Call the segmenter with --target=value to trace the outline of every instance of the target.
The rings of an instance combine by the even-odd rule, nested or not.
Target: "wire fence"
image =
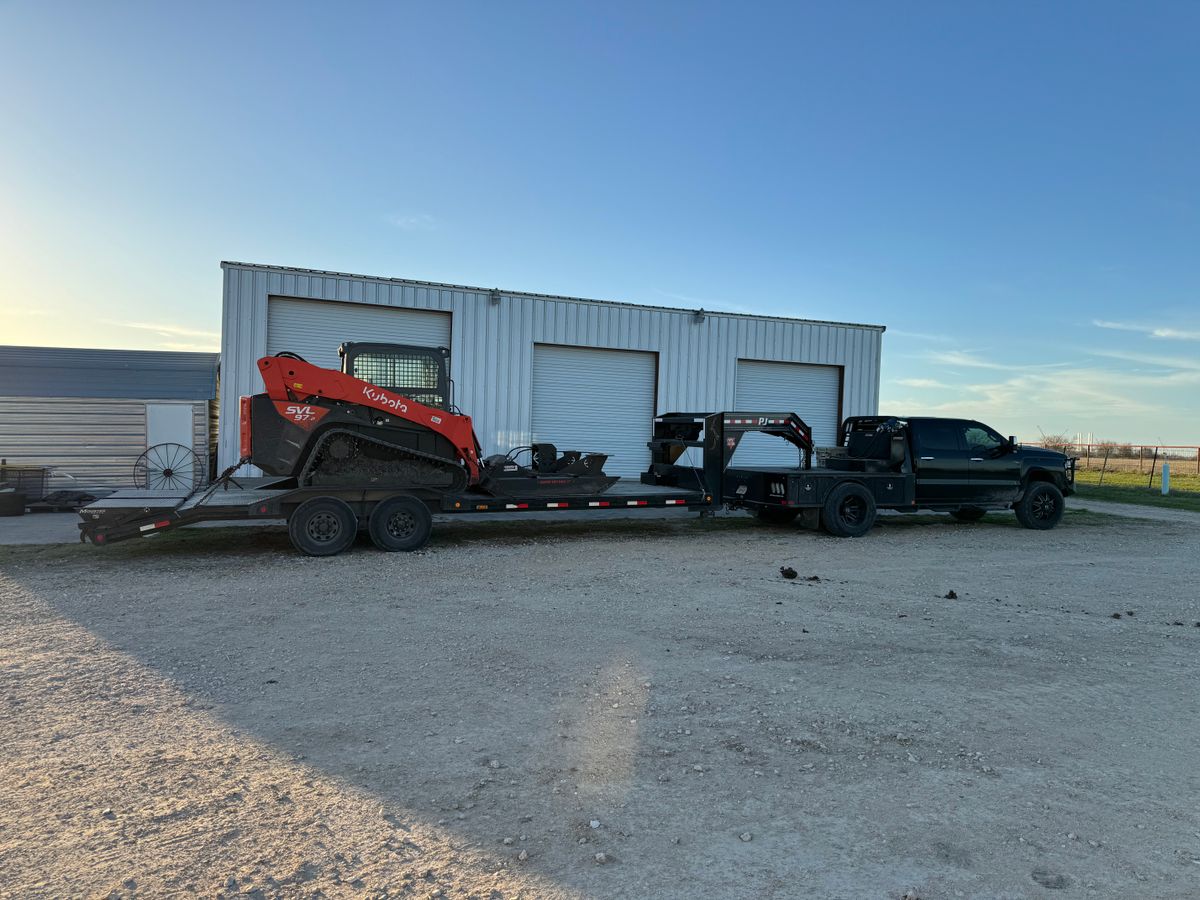
[[[1200,475],[1200,445],[1148,445],[1111,442],[1082,443],[1051,438],[1033,443],[1037,446],[1058,450],[1078,458],[1077,467],[1081,469],[1093,469],[1111,472],[1128,472],[1151,474],[1159,470],[1164,462],[1169,463],[1172,474],[1191,474]]]

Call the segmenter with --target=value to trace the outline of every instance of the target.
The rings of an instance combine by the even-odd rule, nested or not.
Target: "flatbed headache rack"
[[[334,498],[347,504],[364,521],[379,502],[402,495],[417,498],[432,514],[507,513],[566,510],[581,512],[662,508],[713,509],[721,505],[721,475],[725,462],[725,414],[703,413],[687,415],[690,437],[657,434],[650,446],[666,454],[673,445],[701,446],[704,464],[691,472],[685,483],[667,484],[642,476],[640,481],[619,481],[603,493],[529,496],[497,496],[469,491],[447,494],[426,488],[371,485],[298,485],[295,478],[224,476],[210,485],[189,495],[144,489],[120,490],[81,509],[81,541],[104,545],[135,537],[147,537],[200,522],[234,522],[288,518],[299,505],[318,498]]]

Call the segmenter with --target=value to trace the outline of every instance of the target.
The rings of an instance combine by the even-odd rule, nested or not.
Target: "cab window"
[[[988,453],[998,450],[1004,443],[1003,439],[990,429],[977,423],[969,423],[964,432],[964,438],[967,448],[973,451]]]
[[[917,442],[922,451],[959,451],[962,447],[959,438],[962,431],[961,425],[952,421],[932,421],[928,422],[913,423],[916,427]]]

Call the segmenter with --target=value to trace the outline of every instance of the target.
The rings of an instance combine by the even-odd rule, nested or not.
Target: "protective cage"
[[[345,342],[339,348],[344,373],[410,398],[424,405],[448,410],[451,400],[447,371],[448,349],[376,343]]]

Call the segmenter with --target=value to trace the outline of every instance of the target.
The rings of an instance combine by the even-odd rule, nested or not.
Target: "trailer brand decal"
[[[408,413],[408,406],[401,398],[389,396],[386,392],[372,387],[368,385],[363,387],[363,395],[370,400],[382,406],[391,408],[403,413]]]

